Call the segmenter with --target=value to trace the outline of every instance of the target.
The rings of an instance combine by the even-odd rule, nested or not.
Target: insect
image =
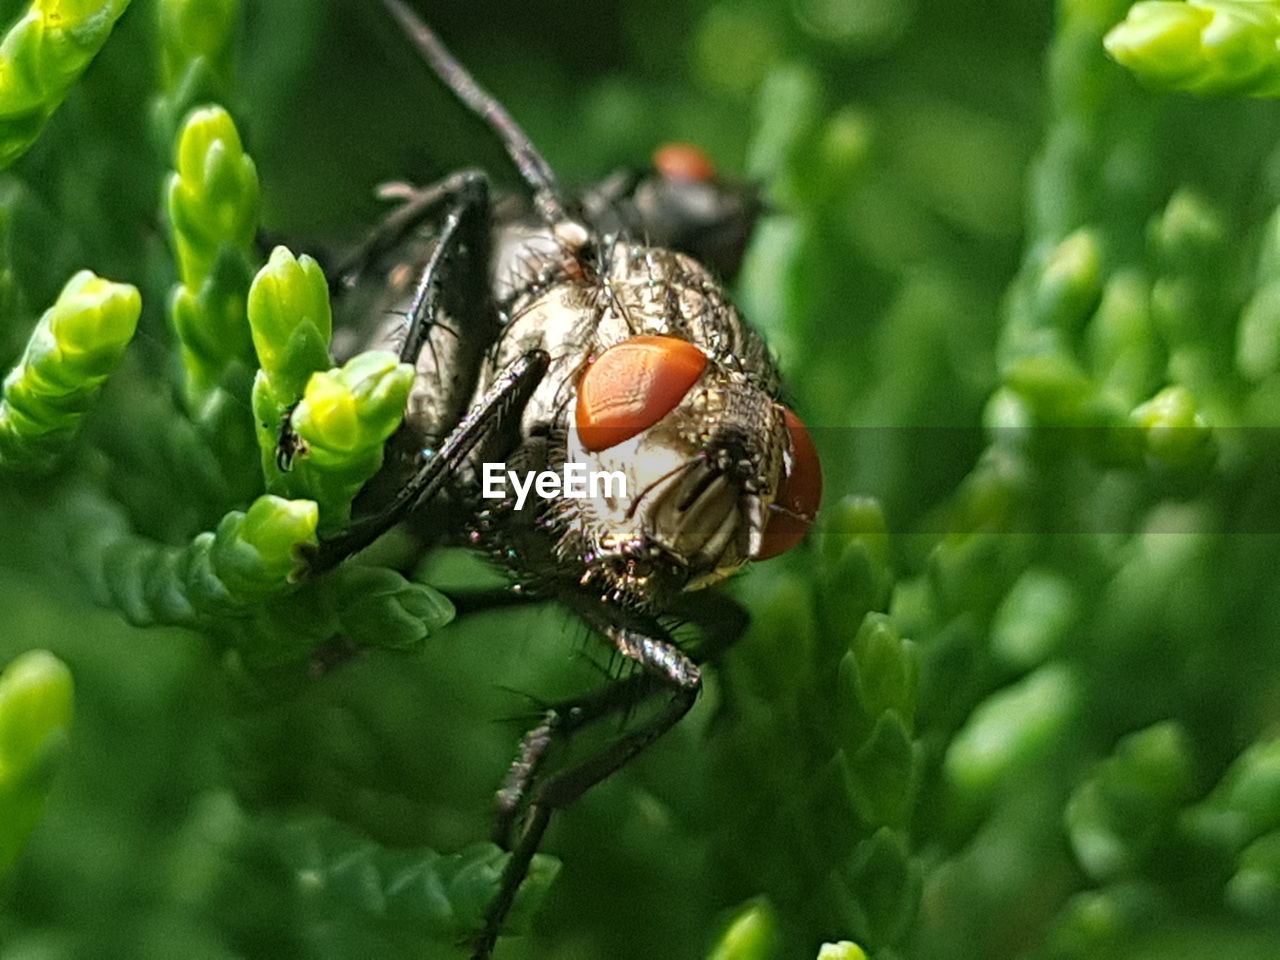
[[[816,448],[800,419],[782,402],[779,374],[762,341],[733,308],[718,279],[735,272],[759,207],[752,189],[719,181],[705,156],[689,146],[666,146],[646,174],[615,175],[580,195],[571,195],[506,110],[485,92],[402,0],[383,1],[440,79],[500,139],[528,189],[527,198],[495,198],[483,172],[464,170],[426,188],[399,186],[383,191],[399,205],[340,266],[336,285],[350,312],[373,319],[375,344],[393,348],[417,369],[403,427],[390,444],[386,467],[363,491],[351,527],[321,544],[310,560],[313,574],[332,568],[404,520],[438,538],[454,536],[490,553],[526,591],[567,606],[636,670],[573,702],[556,705],[524,736],[497,798],[496,834],[512,853],[473,949],[477,960],[487,959],[552,815],[637,756],[688,713],[701,689],[700,661],[712,646],[729,643],[745,629],[746,615],[724,596],[697,593],[753,561],[777,555],[800,541],[819,507],[822,479]],[[625,492],[578,498],[533,495],[518,509],[516,497],[482,497],[483,463],[529,473],[573,465],[626,478]],[[586,727],[634,711],[638,717],[595,753],[567,764],[552,764],[548,755]],[[691,653],[672,639],[673,620],[691,621],[716,642]]]

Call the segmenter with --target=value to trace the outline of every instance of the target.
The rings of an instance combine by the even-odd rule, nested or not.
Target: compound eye
[[[672,142],[660,146],[653,155],[653,166],[667,181],[690,182],[710,182],[716,180],[716,168],[705,151],[693,144]]]
[[[822,491],[822,476],[818,453],[809,432],[802,422],[789,408],[782,407],[789,440],[789,447],[784,463],[784,472],[776,498],[769,508],[762,547],[753,559],[762,560],[778,556],[795,546],[803,539],[820,506]]]
[[[708,357],[689,341],[663,336],[640,336],[623,341],[605,350],[589,367],[579,383],[576,413],[576,421],[581,442],[586,450],[594,452],[609,448],[646,430],[677,406],[705,369]]]

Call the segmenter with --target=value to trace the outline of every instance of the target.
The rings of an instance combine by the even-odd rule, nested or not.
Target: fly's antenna
[[[462,64],[446,49],[437,36],[402,0],[382,0],[385,6],[413,42],[436,75],[467,108],[483,120],[500,140],[526,183],[532,188],[539,211],[550,224],[558,223],[568,218],[565,200],[555,174],[527,135],[496,99],[478,84]]]

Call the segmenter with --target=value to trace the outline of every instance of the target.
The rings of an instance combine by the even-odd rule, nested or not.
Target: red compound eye
[[[687,182],[692,181],[710,182],[716,179],[715,166],[704,150],[694,145],[687,143],[667,143],[658,148],[653,155],[653,166],[666,180]]]
[[[607,449],[646,430],[677,406],[705,369],[708,357],[689,341],[663,336],[639,336],[616,344],[605,351],[589,367],[579,383],[576,413],[576,423],[584,449],[594,452]]]
[[[817,450],[806,427],[790,409],[783,407],[783,413],[789,437],[789,449],[783,478],[776,498],[770,507],[762,547],[753,559],[758,560],[768,559],[786,552],[802,540],[818,510],[822,492],[822,474]]]

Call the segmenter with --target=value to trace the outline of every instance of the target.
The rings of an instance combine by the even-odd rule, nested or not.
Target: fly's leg
[[[433,328],[444,314],[454,317],[466,316],[479,303],[488,303],[488,279],[490,215],[487,182],[481,174],[464,172],[445,181],[446,194],[450,199],[439,227],[436,243],[422,271],[408,311],[408,324],[400,351],[400,361],[416,365],[418,356]],[[446,285],[439,283],[449,260],[460,261],[471,269],[461,269]],[[496,333],[496,323],[492,316],[486,316],[492,333]]]
[[[535,350],[523,355],[507,367],[496,379],[481,399],[453,430],[431,456],[423,459],[417,471],[398,492],[390,504],[377,513],[357,520],[342,534],[321,541],[310,557],[309,572],[314,575],[330,569],[369,545],[384,533],[405,519],[420,505],[438,492],[481,440],[501,424],[511,411],[520,407],[548,369],[549,357],[545,351]]]
[[[697,627],[702,636],[701,642],[697,649],[697,659],[701,662],[715,662],[745,636],[750,625],[750,614],[741,604],[728,594],[711,591],[701,591],[695,594],[684,594],[670,609],[670,614]]]
[[[536,205],[547,222],[559,222],[565,219],[567,204],[554,173],[524,132],[498,101],[481,86],[444,46],[432,30],[401,0],[383,0],[390,14],[397,20],[424,60],[440,80],[469,111],[486,124],[502,144],[523,178],[533,191]]]
[[[495,824],[495,840],[505,846],[512,846],[512,827],[546,755],[558,739],[568,739],[576,731],[606,716],[636,707],[660,682],[647,672],[605,687],[586,698],[550,707],[541,723],[525,735],[502,788],[499,792]],[[698,627],[703,639],[698,651],[700,660],[716,660],[745,635],[750,621],[749,613],[736,601],[724,593],[702,592],[673,607],[672,614]],[[460,615],[544,601],[549,598],[498,590],[451,596]]]
[[[380,194],[385,197],[400,197],[404,201],[375,226],[361,243],[339,261],[329,274],[334,293],[356,285],[368,269],[381,257],[400,246],[416,230],[446,210],[462,207],[475,209],[480,220],[487,221],[489,212],[487,178],[479,170],[462,170],[437,183],[421,188],[397,185],[393,190],[384,188]]]
[[[442,326],[454,337],[449,366],[454,381],[474,380],[484,354],[501,330],[488,288],[491,220],[488,180],[481,171],[463,170],[425,189],[401,185],[395,194],[405,200],[370,232],[364,241],[329,270],[331,294],[337,298],[348,294],[371,273],[378,273],[367,286],[381,288],[383,296],[361,315],[388,315],[387,307],[409,301],[408,309],[389,312],[405,321],[394,330],[378,331],[378,343],[397,352],[402,360],[416,365],[423,346],[436,350],[431,331]],[[361,344],[361,334],[348,330],[349,337],[338,355],[350,357]],[[404,288],[404,279],[393,279],[409,268],[417,271],[417,282],[411,291]],[[454,399],[453,420],[462,417],[469,396]],[[444,326],[446,315],[455,326]]]
[[[455,608],[455,618],[460,618],[468,615],[512,608],[525,608],[550,602],[553,598],[531,592],[521,592],[508,588],[496,588],[459,591],[443,590]]]
[[[584,703],[594,708],[574,716],[572,711],[554,720],[550,717],[525,737],[501,798],[510,805],[520,802],[516,794],[529,794],[529,803],[523,824],[501,878],[499,890],[486,913],[484,926],[474,946],[473,960],[489,960],[498,935],[548,826],[552,811],[566,806],[628,763],[675,725],[692,707],[701,688],[700,668],[668,639],[661,639],[633,629],[610,626],[602,630],[624,656],[638,663],[645,671],[640,677],[656,688],[669,690],[670,697],[658,712],[587,760],[537,781],[538,768],[554,739],[637,701],[635,696],[625,696],[620,688],[639,682],[635,679],[616,685]]]
[[[617,770],[659,738],[690,710],[700,688],[699,667],[668,639],[658,639],[645,632],[610,627],[586,611],[582,611],[629,658],[641,664],[644,672],[602,689],[588,697],[549,709],[541,723],[525,734],[498,798],[495,831],[497,841],[513,850],[498,893],[486,916],[486,924],[474,954],[475,960],[486,960],[548,825],[551,811],[569,804]],[[649,696],[663,689],[672,691],[672,697],[657,715],[583,764],[561,772],[534,786],[550,748],[592,723],[637,706]],[[745,635],[750,617],[742,606],[725,594],[705,593],[686,605],[677,605],[672,613],[695,624],[703,635],[701,654],[708,659],[715,659]],[[528,798],[532,797],[519,836],[513,836],[516,819]]]
[[[638,663],[670,692],[670,698],[658,713],[594,756],[575,766],[557,773],[535,786],[531,800],[531,807],[542,805],[557,809],[572,803],[593,786],[621,768],[664,734],[690,710],[701,688],[701,672],[697,664],[670,640],[657,638],[629,629],[610,630],[610,638],[622,654]]]
[[[657,682],[651,675],[641,673],[622,682],[603,687],[587,697],[549,707],[542,722],[525,734],[502,787],[498,792],[494,831],[495,841],[508,848],[515,846],[514,825],[548,752],[557,741],[569,739],[577,730],[608,716],[634,707],[653,691]]]
[[[459,349],[454,358],[458,382],[473,383],[485,352],[500,331],[488,291],[490,211],[487,179],[477,171],[462,171],[431,187],[412,193],[411,198],[374,230],[341,269],[341,275],[352,284],[377,259],[429,219],[439,218],[434,247],[422,268],[406,316],[407,321],[399,349],[401,360],[416,364],[419,352],[428,346],[432,330],[446,315],[458,322]],[[548,358],[543,351],[530,351],[501,372],[476,406],[464,415],[465,407],[457,409],[458,423],[387,504],[373,514],[358,519],[342,534],[322,541],[310,557],[309,572],[314,575],[326,571],[367,546],[438,492],[481,440],[500,423],[514,405],[522,405],[547,368]]]

